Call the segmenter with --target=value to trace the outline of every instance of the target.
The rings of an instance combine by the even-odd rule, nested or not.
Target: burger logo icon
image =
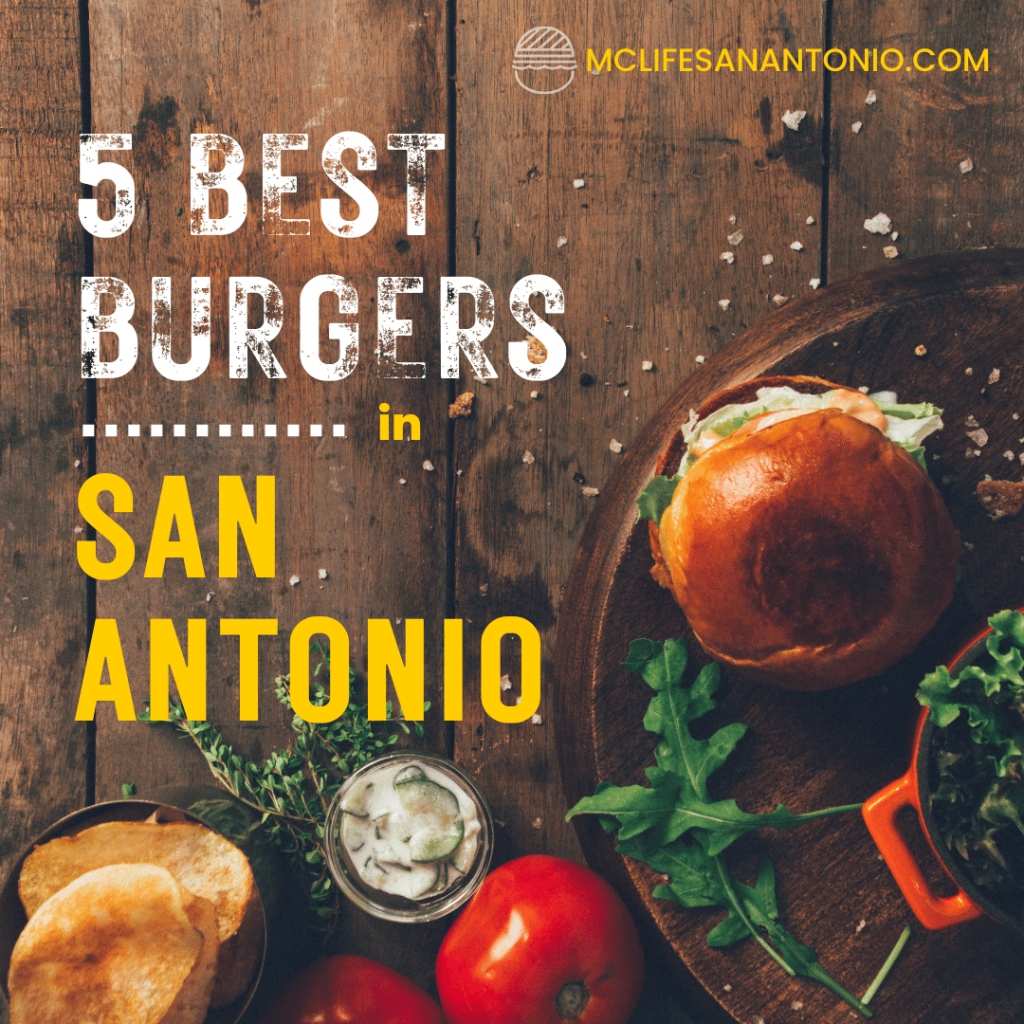
[[[516,46],[513,62],[513,67],[516,80],[527,91],[540,95],[551,95],[563,91],[573,80],[577,63],[573,44],[563,31],[549,26],[533,27],[522,34]]]

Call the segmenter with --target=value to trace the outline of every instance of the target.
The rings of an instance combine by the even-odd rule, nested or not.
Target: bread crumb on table
[[[474,398],[474,393],[470,391],[466,391],[457,396],[456,400],[449,405],[448,414],[450,419],[470,417]]]
[[[1024,481],[1008,481],[984,480],[977,483],[976,492],[979,501],[991,519],[995,520],[1019,514],[1024,504]]]
[[[543,364],[547,358],[547,349],[543,342],[535,337],[531,336],[528,340],[527,358],[530,362],[536,364]]]
[[[807,111],[803,110],[791,111],[787,109],[781,119],[786,127],[794,131],[799,131],[801,123],[806,116]]]
[[[879,234],[888,234],[892,228],[892,221],[886,214],[879,212],[875,217],[864,220],[864,229],[872,233]]]
[[[899,256],[898,249],[893,245],[883,247],[883,253],[887,259],[893,259]]]

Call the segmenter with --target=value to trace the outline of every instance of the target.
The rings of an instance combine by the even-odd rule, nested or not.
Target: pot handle
[[[984,911],[960,889],[955,896],[940,897],[933,892],[913,855],[896,826],[897,814],[906,807],[913,807],[918,810],[916,787],[916,781],[909,773],[891,784],[864,803],[862,813],[869,831],[914,914],[926,928],[936,930],[967,921],[981,915]]]

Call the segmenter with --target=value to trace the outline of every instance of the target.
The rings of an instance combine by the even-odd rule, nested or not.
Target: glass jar
[[[351,775],[338,790],[330,806],[325,823],[324,846],[331,875],[343,893],[365,912],[388,921],[425,922],[443,917],[466,903],[480,885],[490,866],[494,840],[494,822],[486,799],[470,778],[449,759],[421,752],[404,750],[375,759]],[[411,839],[396,833],[389,841],[387,820],[394,812],[395,820],[408,821],[408,811],[401,806],[397,793],[403,790],[407,798],[434,794],[449,802],[455,797],[463,836],[453,850],[431,861],[431,855],[447,849],[443,837],[438,847],[430,848],[431,837],[413,839],[413,850],[399,846]],[[414,895],[385,891],[384,886],[417,889],[427,885],[424,892]],[[436,883],[418,881],[425,869],[437,870]],[[475,835],[476,849],[458,847]]]

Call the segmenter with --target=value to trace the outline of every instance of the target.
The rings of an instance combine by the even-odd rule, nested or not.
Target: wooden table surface
[[[428,699],[425,744],[456,758],[487,792],[499,825],[499,858],[542,852],[583,859],[566,813],[555,750],[553,648],[562,587],[595,496],[640,427],[701,363],[787,298],[887,263],[887,245],[902,259],[974,248],[1024,245],[1024,4],[885,0],[567,4],[352,0],[136,3],[4,0],[0,5],[0,571],[0,865],[5,871],[27,841],[63,814],[134,784],[142,796],[165,785],[208,781],[202,757],[169,734],[101,709],[93,724],[74,721],[93,621],[117,619],[138,712],[147,693],[150,619],[209,619],[209,717],[253,760],[288,741],[287,716],[273,699],[273,677],[287,671],[289,630],[307,615],[333,616],[347,627],[355,670],[365,669],[367,619],[424,619]],[[587,71],[586,51],[673,47],[794,50],[826,47],[988,53],[988,71],[810,71],[710,72]],[[485,715],[478,697],[480,631],[503,615],[524,616],[542,633],[543,683],[539,722],[504,726]],[[217,577],[217,477],[277,477],[277,576],[260,580],[246,563],[235,580]],[[360,360],[345,380],[315,381],[299,362],[299,291],[319,274],[341,274],[359,294]],[[245,151],[249,217],[224,237],[190,235],[189,138],[194,132],[230,134]],[[82,380],[80,279],[117,276],[135,292],[140,354],[136,368],[118,380]],[[120,475],[133,489],[137,562],[124,578],[92,583],[77,565],[76,542],[85,537],[77,492],[96,472]],[[79,133],[131,133],[132,153],[103,154],[132,170],[137,215],[128,233],[94,240],[79,224]],[[246,381],[228,376],[228,277],[267,277],[282,292],[284,327],[272,345],[288,377],[269,380],[251,359]],[[510,367],[505,344],[526,337],[508,309],[512,285],[529,274],[547,274],[563,288],[565,313],[548,315],[569,349],[564,371],[543,384],[520,378]],[[478,277],[494,292],[495,328],[483,345],[499,377],[477,382],[464,355],[458,381],[441,378],[441,276]],[[184,384],[162,378],[150,357],[150,278],[172,278],[176,359],[188,352],[189,278],[211,277],[213,358],[207,372]],[[319,164],[323,144],[340,131],[362,132],[376,147],[377,170],[359,172],[380,203],[377,225],[361,238],[339,238],[324,227],[319,200],[340,195]],[[186,477],[207,575],[191,579],[173,558],[161,579],[142,575],[162,478]],[[565,91],[540,96],[517,85],[511,65],[517,41],[533,25],[559,26],[574,44],[579,67]],[[428,986],[443,927],[414,934],[351,915],[341,946],[380,957]],[[259,149],[264,133],[306,134],[309,149],[284,153],[283,170],[299,181],[282,199],[283,217],[309,219],[309,234],[266,234],[261,221]],[[425,363],[424,379],[390,379],[377,373],[377,277],[422,277],[422,294],[398,295],[397,312],[413,333],[398,338],[399,360]],[[281,635],[260,642],[260,720],[239,722],[237,640],[219,636],[219,619],[277,618]],[[406,154],[387,149],[392,133],[443,133],[445,151],[427,153],[425,234],[407,234]],[[465,619],[466,706],[461,722],[441,719],[443,619]],[[655,970],[635,1020],[689,1021],[684,1003]],[[421,420],[420,442],[378,440],[380,403]],[[450,421],[447,404],[464,389],[476,394],[471,417]],[[866,232],[863,222],[883,211],[894,237]],[[796,132],[781,121],[788,110],[807,111]]]

